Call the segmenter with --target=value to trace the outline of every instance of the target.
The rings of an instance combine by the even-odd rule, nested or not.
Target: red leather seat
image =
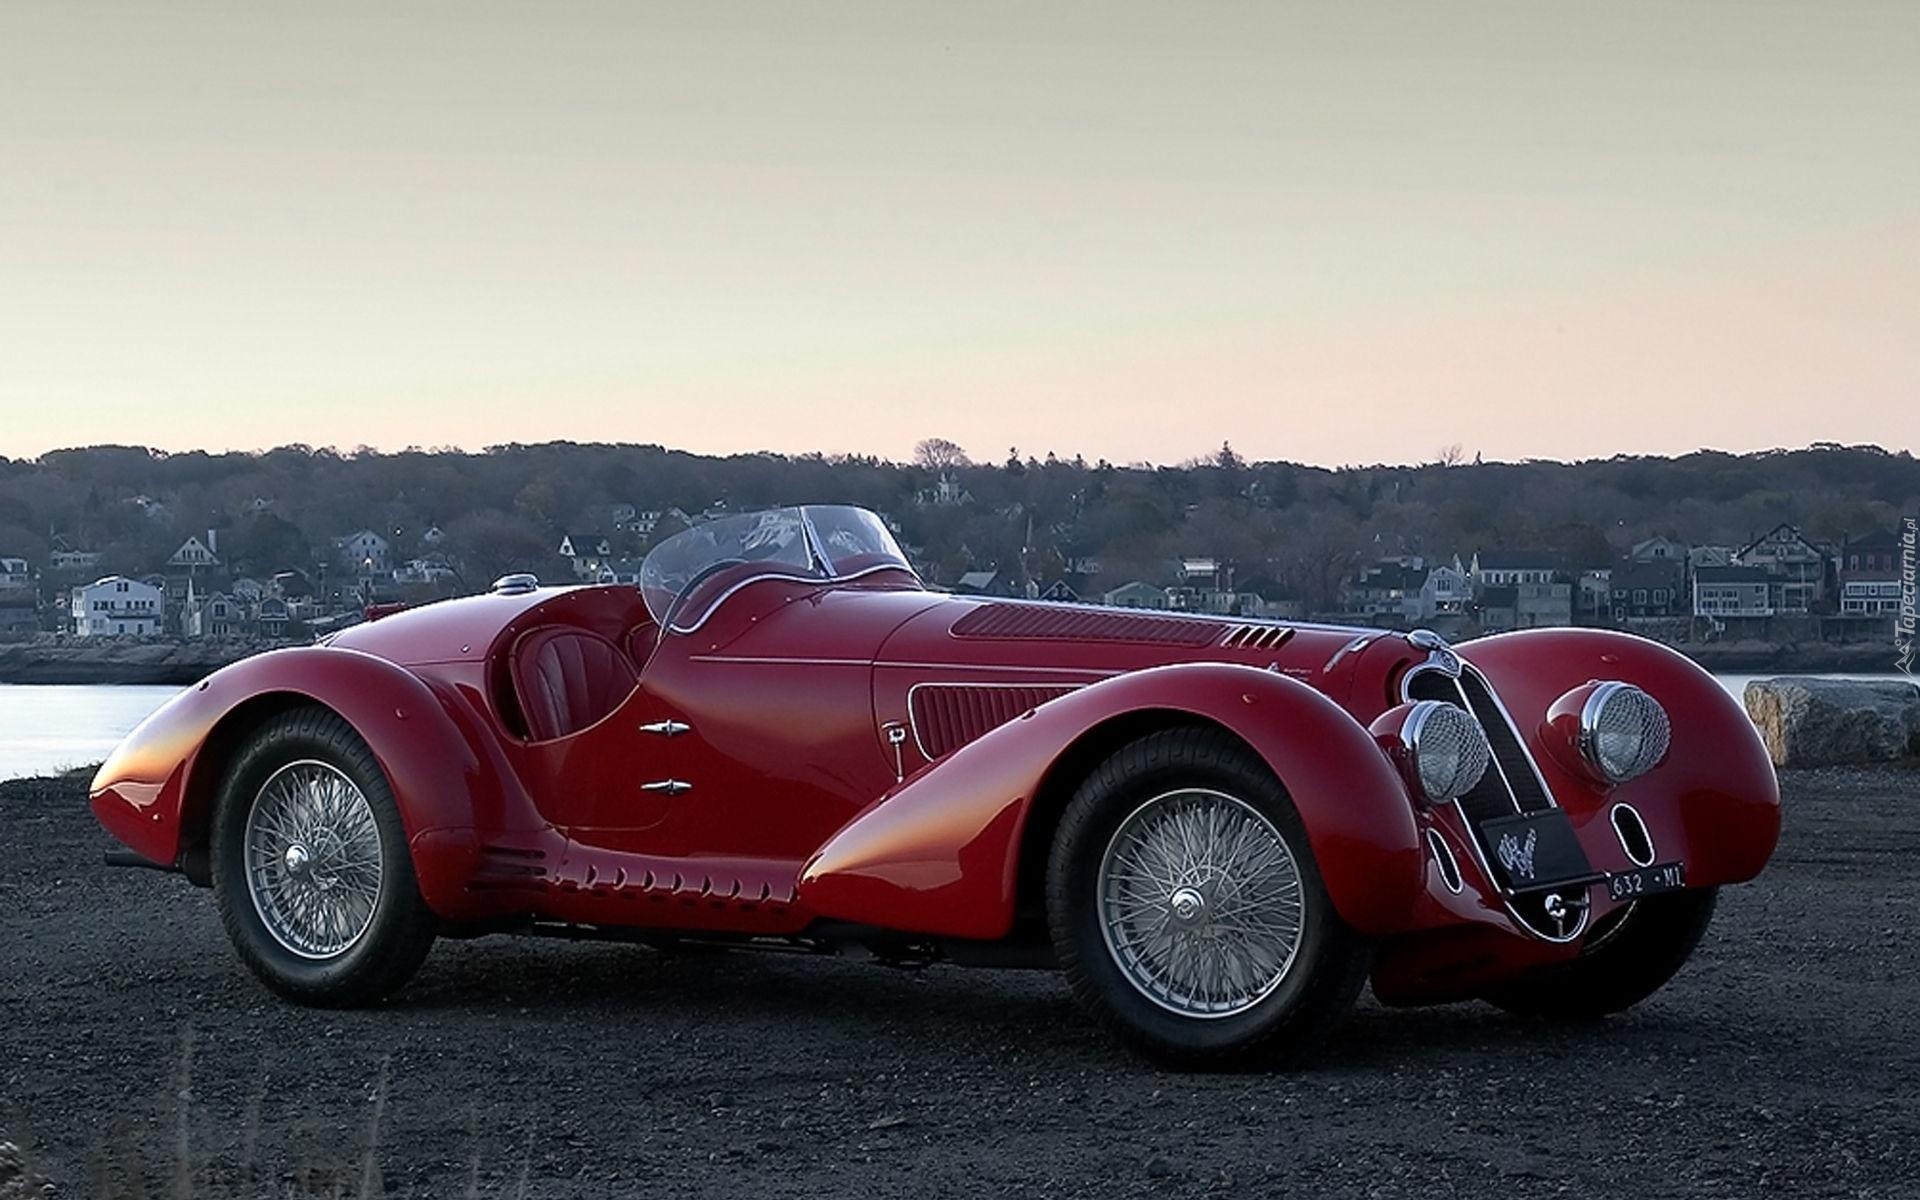
[[[580,731],[612,714],[627,698],[638,684],[638,672],[632,660],[610,639],[579,629],[561,627],[537,630],[522,637],[513,650],[512,673],[516,695],[531,738],[540,741],[564,737]]]

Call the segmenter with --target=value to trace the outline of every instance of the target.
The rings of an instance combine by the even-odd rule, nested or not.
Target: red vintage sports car
[[[1754,878],[1776,845],[1780,805],[1772,766],[1742,708],[1702,670],[1672,650],[1622,633],[1567,628],[1509,633],[1449,648],[1438,636],[947,595],[924,588],[880,520],[858,508],[809,505],[698,524],[654,549],[635,586],[540,588],[530,576],[503,578],[488,595],[430,604],[219,670],[145,721],[98,772],[91,806],[133,863],[167,867],[212,890],[239,956],[271,989],[304,1004],[366,1004],[402,986],[438,937],[508,932],[864,952],[885,961],[1058,966],[1087,1010],[1126,1042],[1162,1060],[1196,1066],[1303,1048],[1370,983],[1381,1002],[1403,1006],[1481,997],[1519,1013],[1583,1018],[1632,1006],[1671,978],[1706,931],[1718,887]]]

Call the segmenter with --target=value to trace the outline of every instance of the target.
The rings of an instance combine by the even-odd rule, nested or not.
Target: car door
[[[681,795],[674,776],[675,736],[686,727],[647,687],[644,680],[613,713],[593,725],[569,736],[530,745],[527,750],[551,819],[577,841],[610,849],[659,852],[661,832]]]

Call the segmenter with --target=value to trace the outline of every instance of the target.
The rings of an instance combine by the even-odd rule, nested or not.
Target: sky
[[[985,460],[1008,452],[1173,463],[1231,443],[1244,457],[1328,464],[1430,461],[1451,445],[1492,458],[1564,458],[1863,442],[1914,450],[1920,413],[1920,3],[1794,3],[924,4],[252,3],[0,1],[0,456],[103,442],[221,451],[283,444],[470,447],[556,439],[653,442],[696,451],[853,452],[905,459],[921,437],[945,436]]]

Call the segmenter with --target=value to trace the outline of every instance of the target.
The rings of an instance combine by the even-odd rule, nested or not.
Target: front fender
[[[338,712],[370,746],[393,790],[410,844],[439,831],[472,828],[481,812],[507,824],[509,813],[532,811],[503,792],[505,773],[482,768],[489,756],[478,721],[453,696],[441,694],[416,674],[373,655],[339,648],[300,647],[257,655],[216,672],[162,707],[128,735],[98,771],[90,789],[92,812],[112,836],[153,863],[178,864],[187,848],[183,833],[210,811],[224,763],[221,742],[244,734],[249,706],[263,704],[262,715],[290,703],[313,701]],[[458,886],[452,873],[420,869],[418,873],[428,905],[442,910],[440,891]]]
[[[802,875],[799,898],[821,916],[937,935],[991,940],[1008,935],[1014,919],[1021,845],[1037,795],[1068,748],[1110,721],[1137,713],[1165,714],[1172,721],[1199,719],[1221,725],[1247,742],[1276,773],[1302,816],[1316,862],[1340,917],[1363,934],[1377,936],[1400,930],[1423,887],[1424,863],[1410,798],[1398,774],[1364,729],[1333,701],[1297,680],[1245,666],[1201,663],[1159,667],[1112,678],[1046,703],[928,766],[851,821],[809,862]]]
[[[1777,777],[1762,741],[1739,701],[1692,660],[1666,646],[1622,632],[1563,628],[1513,632],[1465,643],[1458,652],[1485,674],[1527,740],[1544,779],[1575,826],[1596,867],[1615,871],[1629,866],[1606,819],[1614,803],[1630,802],[1650,828],[1660,861],[1684,858],[1689,886],[1713,886],[1750,880],[1764,868],[1778,840],[1781,816]],[[1673,738],[1667,758],[1649,773],[1609,790],[1558,760],[1541,725],[1551,705],[1566,691],[1595,680],[1619,680],[1642,688],[1667,709]]]

